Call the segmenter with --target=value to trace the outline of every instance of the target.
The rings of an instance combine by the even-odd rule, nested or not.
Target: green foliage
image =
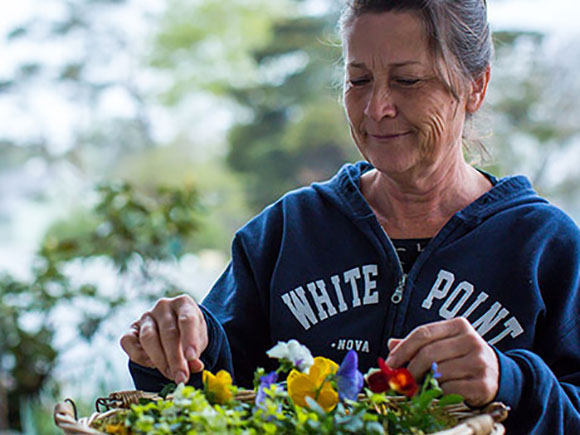
[[[53,394],[49,396],[51,400],[44,400],[49,397],[36,397],[26,400],[22,407],[23,433],[27,434],[44,435],[60,435],[63,433],[55,426],[53,418],[54,403],[61,398]]]
[[[390,393],[373,393],[366,389],[364,397],[355,402],[339,403],[333,411],[326,412],[314,401],[308,397],[308,409],[293,405],[286,392],[280,385],[274,385],[267,389],[265,401],[259,405],[234,400],[222,405],[210,403],[203,391],[181,384],[166,400],[148,401],[119,412],[112,417],[100,420],[94,428],[109,434],[146,434],[150,435],[195,433],[208,434],[212,433],[255,434],[366,434],[410,433],[419,434],[435,432],[454,425],[458,422],[444,411],[445,406],[462,400],[456,396],[445,396],[439,401],[435,400],[443,395],[432,373],[426,377],[420,394],[408,400],[391,400]]]
[[[529,32],[496,32],[497,59],[493,71],[493,80],[488,93],[488,100],[493,110],[493,135],[489,140],[497,157],[494,171],[501,175],[520,171],[530,176],[536,189],[545,195],[555,198],[564,194],[568,195],[568,204],[580,186],[580,178],[575,167],[566,164],[570,157],[577,155],[580,133],[577,121],[580,111],[576,96],[580,88],[577,78],[577,42],[572,41],[558,48],[544,34]],[[569,61],[561,61],[565,55]]]
[[[243,0],[227,0],[220,2],[209,0],[199,0],[194,2],[186,0],[169,0],[165,14],[160,19],[159,28],[151,57],[151,63],[154,67],[172,71],[172,83],[165,93],[165,102],[175,104],[191,92],[203,89],[221,95],[232,85],[244,86],[257,81],[257,66],[251,54],[255,50],[260,49],[272,39],[272,17],[286,15],[293,5],[291,0],[255,0],[251,2]]]
[[[338,102],[339,91],[336,84],[341,82],[342,74],[336,63],[341,56],[340,48],[331,41],[336,19],[336,6],[323,16],[302,13],[298,1],[252,2],[230,0],[222,2],[200,1],[183,5],[181,1],[175,1],[166,14],[157,37],[152,63],[155,67],[173,70],[172,84],[165,94],[164,102],[177,106],[193,93],[203,91],[222,97],[226,96],[246,113],[230,129],[227,162],[232,169],[243,176],[246,195],[255,212],[290,189],[330,177],[344,161],[356,159],[358,154],[350,139],[342,108]],[[219,15],[219,25],[214,20]]]
[[[154,299],[179,292],[172,283],[154,273],[156,264],[177,258],[184,254],[184,247],[195,232],[200,211],[197,192],[191,188],[160,188],[148,193],[139,191],[129,183],[101,185],[97,190],[98,199],[84,231],[75,230],[72,237],[60,238],[53,234],[47,235],[38,254],[30,282],[19,281],[7,275],[0,277],[0,400],[9,404],[9,419],[14,428],[20,428],[19,404],[28,398],[36,396],[46,383],[57,361],[58,353],[53,344],[55,333],[54,316],[64,305],[81,316],[77,328],[80,337],[89,340],[95,335],[103,321],[111,317],[120,308],[131,301],[131,287],[138,287],[140,297]],[[128,288],[124,291],[102,292],[96,283],[83,283],[71,278],[66,271],[73,263],[97,258],[106,259],[111,263],[113,273],[124,279]],[[78,311],[81,305],[87,311]],[[94,310],[99,306],[105,309]]]
[[[239,104],[245,106],[252,114],[250,120],[238,123],[231,129],[229,137],[230,146],[228,161],[231,167],[247,177],[247,192],[252,205],[258,209],[277,198],[290,189],[328,178],[346,161],[356,159],[358,154],[350,139],[343,110],[338,101],[339,90],[336,85],[342,78],[337,63],[341,56],[340,48],[327,42],[333,30],[335,14],[324,16],[298,16],[277,20],[273,24],[274,39],[265,49],[255,52],[254,56],[265,76],[270,78],[258,85],[230,91]]]
[[[229,170],[223,161],[223,157],[200,156],[199,145],[180,141],[174,144],[153,148],[133,156],[119,163],[117,176],[127,180],[145,190],[153,190],[159,185],[165,185],[177,188],[181,186],[195,185],[199,193],[199,207],[204,212],[197,215],[198,229],[187,242],[183,249],[191,252],[200,249],[217,249],[223,252],[229,252],[232,234],[248,220],[251,216],[244,193],[244,181],[242,177]],[[71,220],[67,220],[67,229],[70,230]]]

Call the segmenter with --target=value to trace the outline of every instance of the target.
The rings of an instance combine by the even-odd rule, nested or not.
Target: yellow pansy
[[[332,387],[331,383],[326,379],[331,375],[335,374],[338,369],[338,365],[331,360],[323,357],[316,357],[313,364],[310,368],[308,374],[300,372],[296,370],[292,370],[287,379],[287,385],[288,393],[294,404],[301,407],[307,407],[306,397],[310,397],[316,401],[326,412],[331,411],[337,404],[339,399],[338,394]]]
[[[221,370],[215,375],[208,371],[204,370],[202,377],[204,387],[206,395],[211,402],[223,404],[233,399],[233,394],[231,389],[232,385],[232,379],[229,373],[225,370]]]
[[[122,424],[121,423],[117,423],[115,424],[106,424],[105,429],[106,433],[110,434],[121,435],[127,435],[127,431],[126,427]]]

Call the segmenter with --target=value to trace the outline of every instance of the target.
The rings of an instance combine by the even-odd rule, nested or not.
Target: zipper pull
[[[402,301],[403,297],[404,289],[406,281],[407,275],[403,274],[401,279],[398,284],[391,298],[391,302],[394,304],[398,304]]]

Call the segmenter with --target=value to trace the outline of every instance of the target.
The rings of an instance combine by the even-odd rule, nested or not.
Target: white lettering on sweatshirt
[[[305,330],[307,330],[313,325],[335,315],[339,312],[343,312],[349,309],[349,302],[351,308],[379,303],[379,292],[377,288],[378,267],[375,263],[353,268],[332,276],[328,284],[321,278],[305,284],[314,304],[315,311],[306,296],[303,285],[282,295],[282,300]],[[329,287],[333,289],[338,303],[338,311],[331,299],[328,291]],[[363,292],[361,296],[359,287]],[[342,288],[344,284],[346,291]],[[343,280],[339,279],[342,275]]]
[[[456,279],[454,274],[441,268],[427,296],[423,301],[421,307],[428,310],[432,309],[434,300],[443,301],[438,313],[443,319],[450,319],[459,316],[469,318],[490,296],[481,290],[465,311],[460,312],[474,294],[476,286],[465,280],[458,283],[452,291],[451,290]],[[481,314],[481,310],[477,311],[480,315],[471,322],[476,331],[483,337],[497,327],[511,312],[498,301],[489,301],[487,310]],[[508,336],[514,338],[523,333],[524,329],[515,316],[510,316],[503,324],[503,330],[493,337],[486,339],[490,345],[495,345]]]

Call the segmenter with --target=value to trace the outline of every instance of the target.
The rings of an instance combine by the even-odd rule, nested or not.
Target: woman
[[[445,392],[461,394],[472,406],[481,406],[498,399],[512,408],[506,427],[510,433],[559,433],[580,431],[580,231],[568,217],[535,194],[526,178],[519,176],[498,180],[469,166],[463,156],[462,137],[466,120],[482,106],[490,76],[491,38],[483,0],[398,1],[356,0],[344,12],[341,22],[345,62],[344,102],[352,136],[366,162],[344,166],[332,180],[289,193],[243,227],[234,238],[231,263],[200,307],[187,296],[159,301],[151,311],[144,314],[122,340],[138,388],[157,389],[167,380],[198,382],[201,368],[234,370],[238,385],[251,385],[253,369],[272,365],[264,353],[278,341],[296,338],[316,354],[340,361],[347,349],[357,349],[362,371],[376,365],[377,356],[384,356],[392,367],[406,366],[420,379],[436,360],[442,375],[440,382]]]

